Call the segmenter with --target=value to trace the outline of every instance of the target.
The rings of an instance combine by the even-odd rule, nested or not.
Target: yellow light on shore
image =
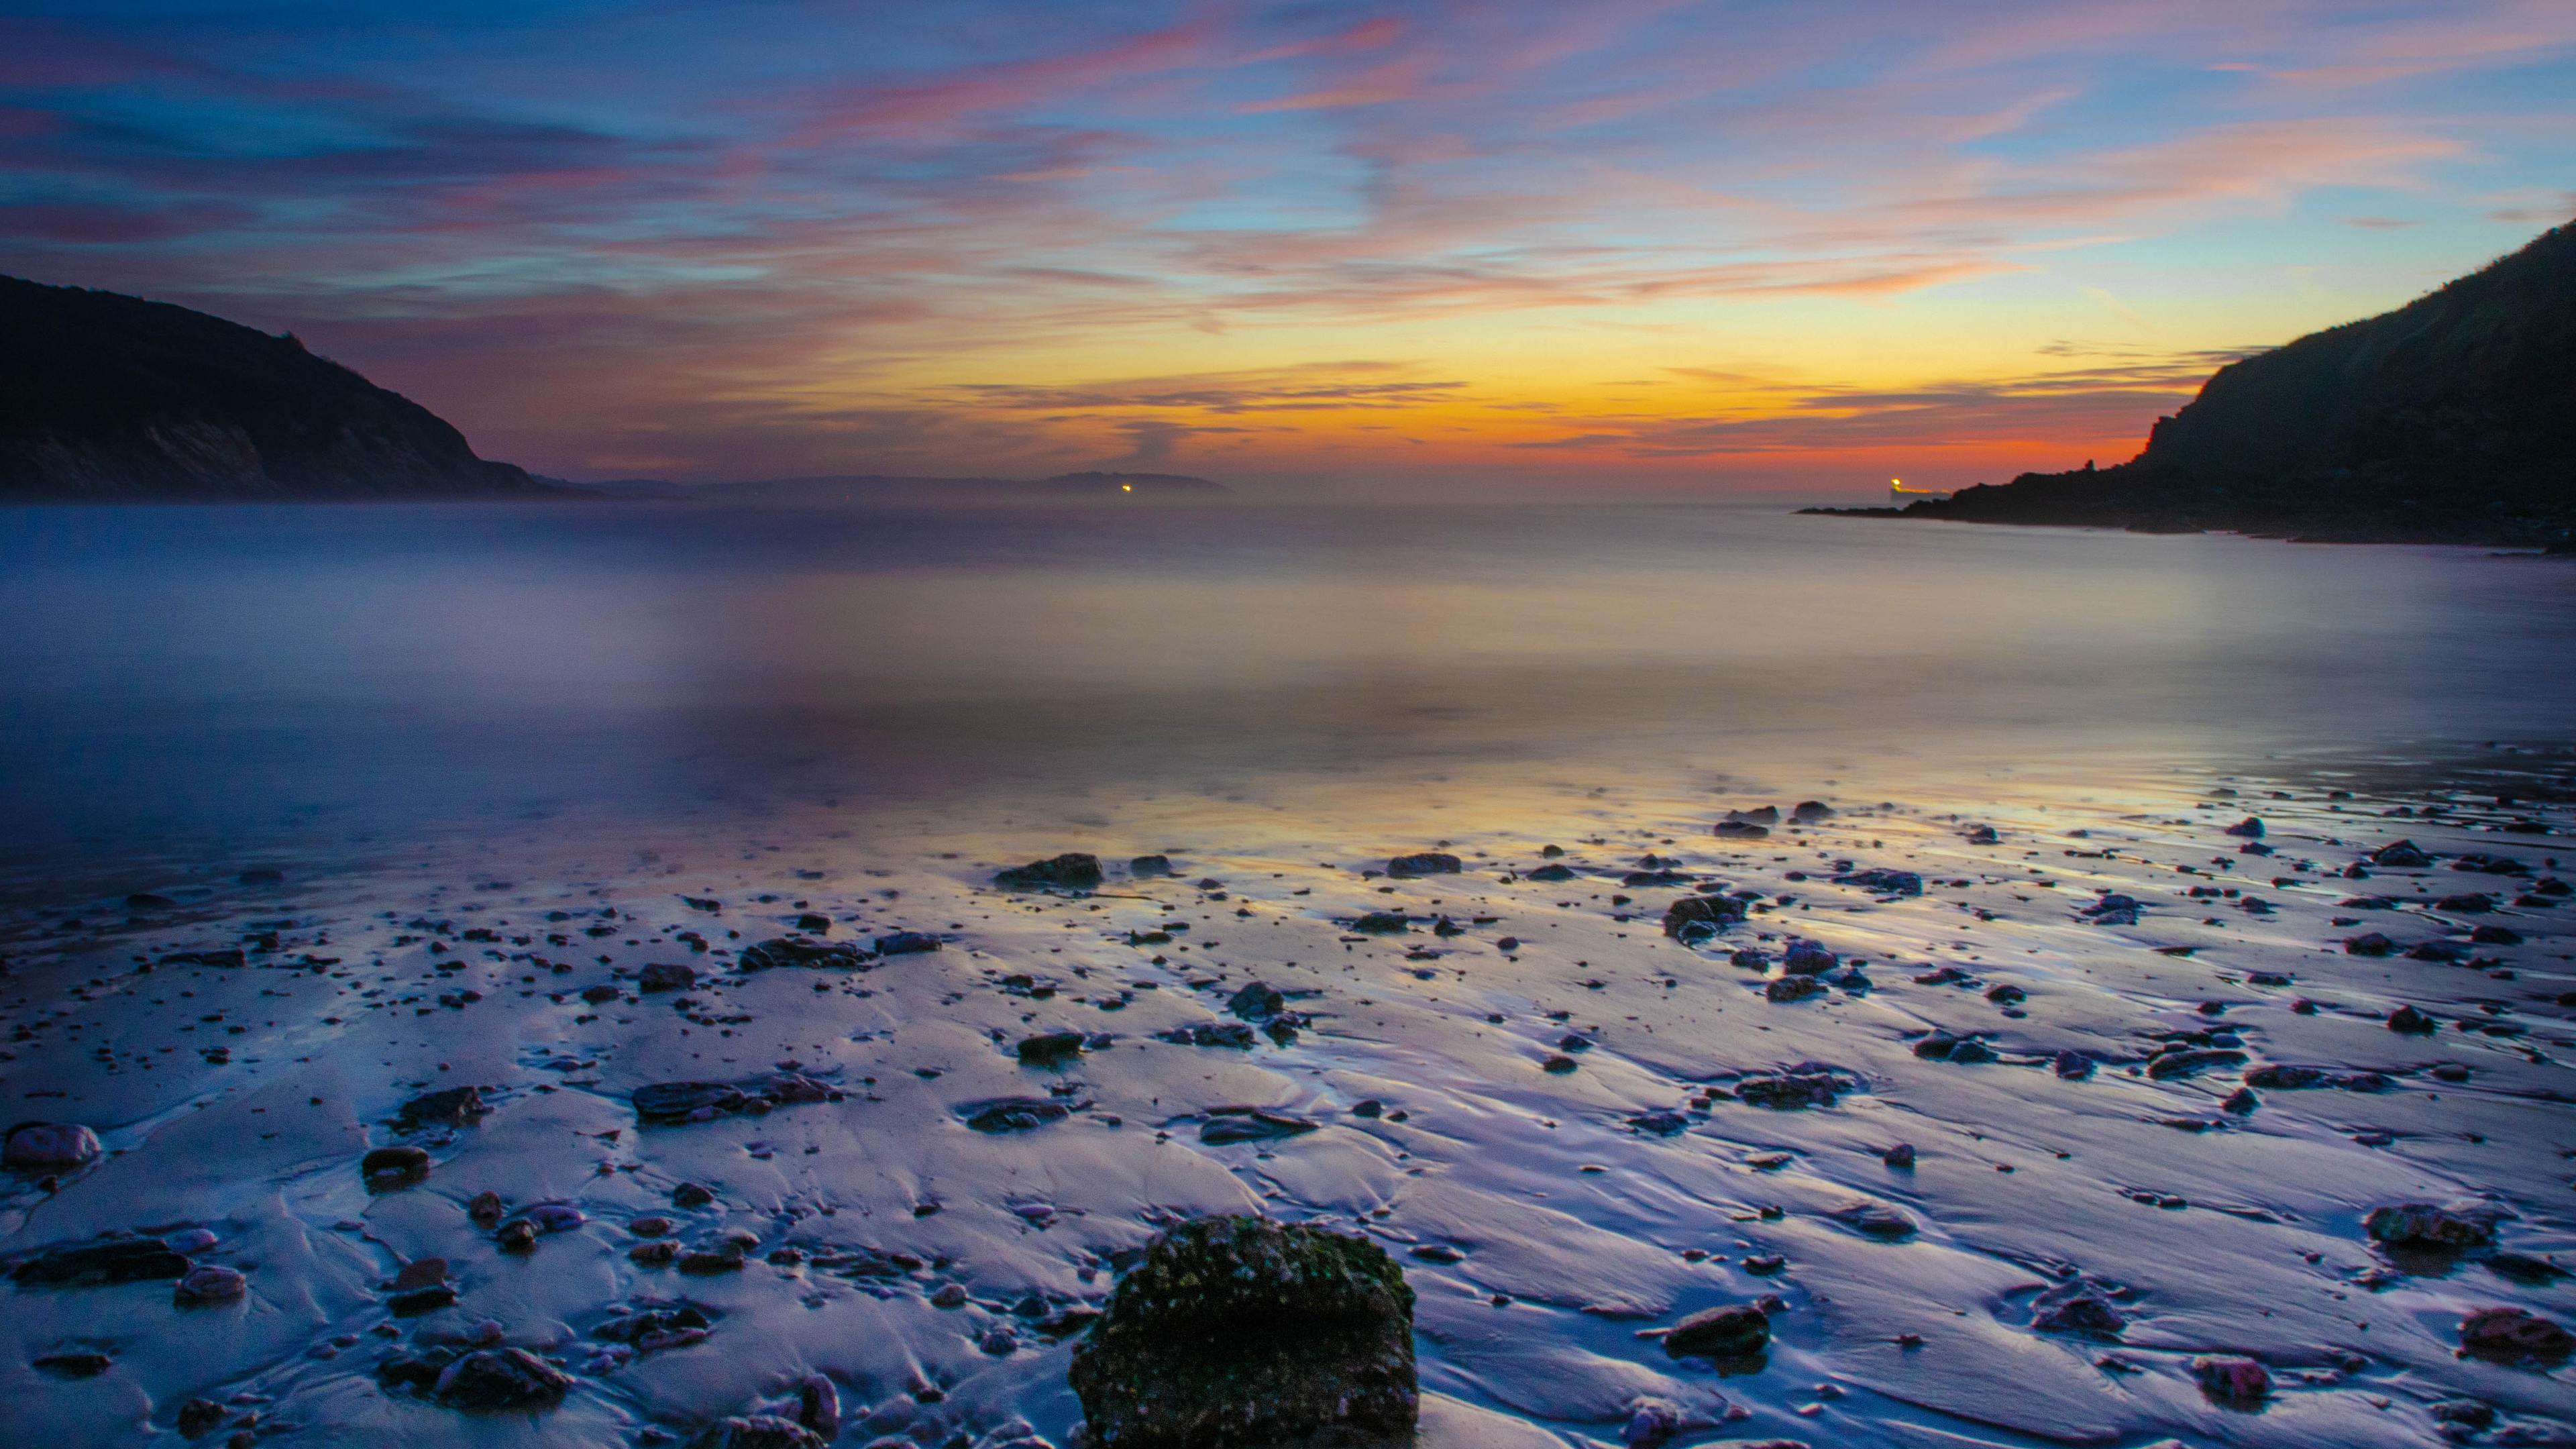
[[[1121,487],[1123,492],[1128,492],[1132,493],[1134,486],[1130,483],[1122,483]]]

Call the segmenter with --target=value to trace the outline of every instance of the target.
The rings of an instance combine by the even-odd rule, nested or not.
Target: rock
[[[1083,1052],[1086,1036],[1078,1031],[1062,1031],[1035,1035],[1022,1039],[1016,1046],[1016,1057],[1022,1065],[1052,1068],[1061,1067],[1077,1060]]]
[[[1918,873],[1894,869],[1872,868],[1833,877],[1835,883],[1864,889],[1880,895],[1899,897],[1917,897],[1923,893],[1923,882]]]
[[[2383,933],[2371,932],[2346,938],[2342,943],[2344,954],[2360,957],[2382,958],[2394,955],[2398,948],[2396,943]]]
[[[1867,1203],[1854,1205],[1829,1214],[1837,1221],[1866,1236],[1892,1241],[1915,1235],[1917,1228],[1913,1220],[1901,1210],[1889,1205]]]
[[[764,941],[744,949],[737,958],[739,968],[744,971],[800,967],[823,969],[859,969],[870,959],[855,943],[817,941],[801,935],[793,935]]]
[[[97,1286],[143,1281],[180,1279],[193,1267],[188,1258],[169,1249],[154,1238],[117,1236],[77,1245],[47,1249],[18,1263],[10,1276],[18,1283],[47,1286]]]
[[[796,1421],[772,1415],[757,1414],[719,1419],[691,1441],[691,1449],[823,1449],[828,1441]]]
[[[696,1276],[710,1276],[738,1271],[744,1266],[746,1259],[745,1250],[740,1243],[724,1242],[713,1247],[679,1254],[675,1266],[680,1273]]]
[[[876,952],[881,956],[935,952],[941,950],[944,944],[938,936],[927,933],[907,930],[895,932],[875,938],[873,945]]]
[[[92,1378],[104,1373],[113,1366],[113,1361],[107,1354],[91,1351],[65,1351],[37,1356],[30,1361],[31,1367],[52,1377],[75,1380]]]
[[[2221,1101],[2220,1106],[2222,1110],[2239,1115],[2249,1114],[2259,1107],[2260,1101],[2251,1090],[2241,1086]]]
[[[1103,878],[1099,860],[1089,853],[1069,853],[1000,871],[994,877],[994,884],[1008,890],[1087,890],[1097,886]]]
[[[1668,1110],[1659,1110],[1630,1116],[1627,1120],[1629,1126],[1642,1134],[1663,1137],[1679,1135],[1688,1129],[1689,1119],[1679,1112]]]
[[[1461,859],[1457,855],[1434,851],[1427,851],[1393,857],[1388,864],[1388,875],[1397,878],[1410,878],[1436,874],[1459,873],[1463,867]]]
[[[2095,1062],[2089,1055],[2070,1049],[2059,1051],[2052,1059],[2052,1069],[2059,1078],[2070,1080],[2081,1080],[2089,1077],[2095,1069]]]
[[[1574,880],[1577,874],[1575,870],[1560,863],[1553,863],[1533,869],[1525,874],[1528,880],[1552,883]]]
[[[2193,1359],[2190,1370],[2207,1398],[2224,1405],[2247,1406],[2261,1402],[2271,1392],[2271,1379],[2264,1365],[2250,1358],[2235,1356],[2207,1356]]]
[[[580,997],[585,1003],[593,1005],[602,1005],[619,999],[622,993],[617,986],[607,983],[600,983],[584,988],[580,993]]]
[[[496,1192],[485,1190],[475,1195],[468,1203],[467,1212],[470,1219],[479,1226],[489,1229],[497,1225],[505,1213],[505,1204]]]
[[[192,1267],[178,1280],[173,1298],[180,1304],[225,1302],[243,1297],[247,1290],[246,1277],[236,1269],[212,1264],[200,1264]]]
[[[1882,1152],[1882,1163],[1892,1169],[1910,1169],[1916,1165],[1916,1150],[1911,1144],[1899,1143]]]
[[[1801,1065],[1776,1075],[1746,1078],[1737,1085],[1736,1095],[1750,1105],[1773,1110],[1791,1110],[1835,1105],[1839,1091],[1850,1089],[1831,1072]]]
[[[449,1272],[448,1260],[438,1257],[423,1257],[406,1264],[387,1285],[392,1291],[406,1291],[447,1281]]]
[[[391,1191],[413,1185],[425,1179],[430,1170],[431,1160],[428,1151],[416,1146],[396,1145],[372,1149],[363,1156],[360,1164],[363,1179],[371,1192]]]
[[[1228,1009],[1230,1013],[1247,1022],[1267,1021],[1285,1010],[1286,1002],[1282,991],[1255,980],[1240,988],[1229,1000]]]
[[[525,1216],[541,1233],[551,1234],[567,1231],[586,1223],[586,1215],[578,1208],[568,1203],[553,1202],[539,1204],[528,1209]]]
[[[2524,943],[2524,937],[2518,932],[2508,927],[2493,924],[2479,925],[2472,931],[2470,939],[2473,945],[2519,945]]]
[[[1679,898],[1668,907],[1662,919],[1662,931],[1668,937],[1687,940],[1702,939],[1746,918],[1746,904],[1729,896],[1711,894]]]
[[[1832,971],[1840,965],[1840,960],[1836,953],[1815,942],[1801,939],[1791,941],[1782,956],[1783,970],[1792,975],[1817,975]]]
[[[514,1219],[502,1224],[495,1232],[495,1243],[499,1250],[508,1253],[525,1253],[533,1250],[539,1233],[534,1224],[525,1219]]]
[[[1666,1400],[1641,1397],[1632,1404],[1629,1418],[1623,1430],[1622,1441],[1626,1449],[1659,1449],[1673,1439],[1684,1427],[1684,1416],[1678,1407]]]
[[[2444,1205],[2415,1202],[2386,1205],[2373,1209],[2364,1220],[2365,1231],[2371,1240],[2392,1247],[2457,1251],[2493,1243],[2497,1224],[2507,1215],[2503,1209],[2468,1201]]]
[[[693,1182],[684,1181],[672,1189],[671,1198],[675,1206],[684,1209],[693,1209],[710,1205],[716,1197],[711,1189]]]
[[[643,968],[638,978],[639,989],[648,993],[654,993],[692,989],[696,983],[695,971],[685,964],[669,963],[650,963]]]
[[[506,1347],[470,1352],[447,1366],[440,1374],[432,1391],[434,1398],[452,1407],[479,1410],[517,1409],[550,1406],[559,1401],[574,1380],[524,1349]]]
[[[708,1337],[713,1321],[707,1309],[685,1302],[674,1307],[653,1308],[612,1319],[595,1330],[593,1335],[607,1341],[629,1344],[640,1354],[664,1351],[702,1342]]]
[[[1541,1062],[1541,1070],[1547,1073],[1559,1075],[1570,1074],[1578,1070],[1579,1064],[1574,1057],[1560,1053],[1550,1055]]]
[[[1779,823],[1782,817],[1777,807],[1767,805],[1750,810],[1732,809],[1725,818],[1726,823],[1762,825],[1766,826]]]
[[[2432,1034],[2438,1030],[2437,1020],[2409,1005],[2402,1005],[2390,1013],[2386,1023],[2388,1030],[2403,1034]]]
[[[2368,858],[2374,864],[2391,869],[2428,868],[2431,864],[2430,856],[2410,840],[2399,840],[2370,852]]]
[[[1203,1143],[1218,1145],[1254,1141],[1273,1141],[1304,1134],[1318,1129],[1321,1124],[1306,1119],[1249,1108],[1218,1108],[1210,1110],[1209,1119],[1201,1128],[1200,1139]]]
[[[1129,863],[1130,876],[1141,878],[1167,876],[1173,873],[1173,866],[1167,855],[1158,854],[1134,856]]]
[[[173,1252],[185,1255],[205,1251],[215,1246],[218,1241],[216,1234],[205,1228],[189,1228],[174,1232],[162,1238],[163,1245]]]
[[[2249,816],[2233,825],[2226,827],[2223,833],[2228,836],[2256,839],[2262,838],[2266,832],[2265,823],[2259,818]]]
[[[1067,1118],[1071,1111],[1062,1103],[1043,1098],[1009,1097],[960,1104],[957,1110],[969,1129],[985,1133],[1000,1133],[1029,1130]]]
[[[685,1081],[652,1084],[634,1091],[631,1101],[641,1121],[667,1123],[703,1121],[741,1110],[750,1104],[745,1094],[728,1083]]]
[[[1836,813],[1832,807],[1820,801],[1809,800],[1799,803],[1793,807],[1789,817],[1793,823],[1812,824],[1834,817]]]
[[[2463,1351],[2469,1356],[2506,1365],[2553,1368],[2566,1362],[2576,1350],[2576,1335],[2561,1325],[2518,1308],[2498,1307],[2474,1311],[2462,1321],[2460,1329]]]
[[[1718,823],[1713,828],[1713,834],[1719,838],[1726,839],[1748,840],[1765,839],[1770,835],[1769,829],[1761,825],[1740,821],[1730,820]]]
[[[23,1171],[54,1171],[82,1166],[98,1157],[104,1149],[95,1133],[84,1124],[27,1123],[11,1128],[0,1151],[0,1166]]]
[[[798,1423],[811,1430],[826,1443],[838,1437],[842,1421],[840,1403],[836,1387],[829,1378],[819,1373],[809,1373],[798,1383],[796,1418]]]
[[[2037,1332],[2069,1334],[2098,1338],[2117,1337],[2126,1327],[2126,1318],[2105,1299],[2076,1285],[2065,1285],[2043,1294],[2037,1302],[2032,1326]]]
[[[1350,923],[1349,929],[1355,932],[1373,934],[1397,934],[1409,931],[1408,917],[1400,913],[1390,912],[1371,912],[1360,915]]]
[[[1662,1337],[1666,1353],[1674,1358],[1693,1357],[1724,1361],[1750,1358],[1765,1351],[1770,1335],[1767,1315],[1758,1306],[1742,1305],[1701,1310],[1688,1316]]]
[[[192,1397],[181,1405],[174,1419],[174,1426],[184,1438],[195,1439],[203,1436],[221,1425],[227,1414],[222,1405],[201,1397]]]
[[[1182,1045],[1250,1050],[1256,1043],[1253,1029],[1249,1024],[1231,1022],[1227,1023],[1205,1023],[1173,1028],[1156,1034],[1158,1039]]]
[[[1763,990],[1767,1000],[1774,1003],[1789,1003],[1825,994],[1827,987],[1815,977],[1808,975],[1788,975],[1768,981]]]
[[[2163,1053],[2147,1063],[2147,1075],[2154,1080],[2169,1080],[2188,1077],[2208,1068],[2240,1065],[2248,1060],[2247,1054],[2241,1050],[2218,1049],[2198,1049]]]
[[[2443,896],[2434,902],[2434,910],[2452,914],[2487,914],[2494,911],[2496,904],[2496,896],[2481,891]]]
[[[1069,1380],[1085,1411],[1089,1443],[1100,1449],[1224,1449],[1335,1433],[1410,1438],[1418,1411],[1412,1327],[1414,1296],[1395,1261],[1369,1240],[1250,1217],[1218,1217],[1185,1224],[1159,1236],[1113,1291],[1106,1312],[1074,1351]]]
[[[465,1086],[428,1093],[405,1102],[397,1113],[397,1122],[405,1131],[436,1125],[459,1126],[470,1125],[493,1110],[482,1100],[478,1087]]]
[[[1991,825],[1983,824],[1972,824],[1963,831],[1962,838],[1964,842],[1972,845],[1995,845],[2000,843],[2001,839],[1999,832]]]

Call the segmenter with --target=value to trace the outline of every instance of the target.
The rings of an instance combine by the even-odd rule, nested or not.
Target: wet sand
[[[125,1444],[173,1429],[192,1398],[222,1409],[204,1443],[641,1444],[677,1441],[825,1375],[842,1407],[839,1443],[985,1446],[1075,1443],[1067,1341],[1157,1227],[1193,1213],[1256,1212],[1370,1234],[1399,1257],[1416,1292],[1427,1445],[1671,1442],[1897,1446],[2192,1443],[2286,1446],[2576,1442],[2569,1370],[2460,1356],[2463,1316],[2497,1306],[2576,1321],[2569,1155],[2576,1152],[2576,979],[2562,878],[2576,788],[2567,754],[2492,751],[2462,763],[1740,780],[1636,770],[1568,782],[1480,765],[1403,781],[1251,783],[1215,794],[993,798],[973,808],[797,809],[576,829],[537,824],[333,853],[202,854],[78,879],[26,868],[8,880],[0,1084],[15,1120],[88,1124],[106,1149],[91,1165],[0,1182],[0,1254],[14,1260],[111,1231],[192,1239],[188,1256],[244,1274],[241,1297],[182,1306],[169,1282],[0,1288],[0,1413],[13,1443]],[[471,1413],[378,1381],[382,1361],[435,1343],[518,1345],[573,1379],[550,1410]],[[2374,1207],[2467,1202],[2501,1210],[2492,1247],[2397,1255],[2364,1231]],[[1654,1335],[1698,1309],[1770,1300],[1773,1345],[1759,1366],[1674,1359]],[[640,1123],[632,1094],[676,1079],[736,1083],[789,1100],[670,1125]],[[1097,891],[999,890],[994,872],[1070,850],[1108,864]],[[1667,906],[1715,888],[1751,895],[1746,919],[1695,945],[1664,933]],[[389,1283],[426,1257],[444,1259],[455,1302],[396,1317]],[[465,1124],[398,1125],[406,1101],[469,1085],[490,1111]],[[2203,1389],[2204,1359],[2260,1362],[2269,1394],[2231,1403]],[[704,1337],[637,1350],[634,1313],[696,1306]],[[1721,839],[1727,813],[1812,799],[1831,816]],[[748,947],[797,934],[862,951],[760,970]],[[366,1181],[365,1152],[424,1148],[426,1176]],[[1829,1083],[1831,1102],[1765,1107],[1784,1072]],[[1803,940],[1835,954],[1807,995],[1783,964]],[[1459,873],[1387,877],[1393,855],[1456,854]],[[473,1201],[488,1191],[534,1245],[511,1252]],[[2036,1323],[2077,1299],[2109,1309],[2083,1333]],[[1835,881],[1868,870],[1914,872],[1920,896]],[[2346,869],[2404,838],[2430,865]],[[688,966],[687,989],[641,991],[653,964]],[[897,931],[935,936],[938,949],[875,953]],[[637,1261],[658,1240],[708,1273]],[[2519,875],[2457,868],[2479,854],[2518,861]],[[2376,931],[2395,954],[2351,955],[2343,943]]]

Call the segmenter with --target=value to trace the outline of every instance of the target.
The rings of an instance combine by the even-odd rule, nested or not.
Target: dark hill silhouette
[[[2022,477],[1905,507],[1851,512],[2000,523],[2111,526],[2146,531],[2221,529],[2340,542],[2436,542],[2567,547],[2576,530],[2576,223],[2548,231],[2520,251],[2396,311],[2323,331],[2223,368],[2179,414],[2159,421],[2138,458],[2113,468]]]
[[[517,466],[478,459],[458,431],[426,409],[306,350],[293,336],[274,336],[182,307],[116,294],[0,277],[0,499],[53,501],[204,501],[473,498],[582,496],[536,480]]]

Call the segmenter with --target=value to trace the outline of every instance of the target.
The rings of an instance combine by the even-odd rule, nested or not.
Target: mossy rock
[[[1419,1410],[1412,1328],[1414,1297],[1395,1261],[1373,1242],[1307,1227],[1236,1215],[1200,1220],[1173,1229],[1157,1239],[1112,1294],[1106,1311],[1075,1351],[1069,1379],[1087,1414],[1089,1443],[1100,1449],[1248,1449],[1297,1444],[1377,1445],[1409,1442]]]

